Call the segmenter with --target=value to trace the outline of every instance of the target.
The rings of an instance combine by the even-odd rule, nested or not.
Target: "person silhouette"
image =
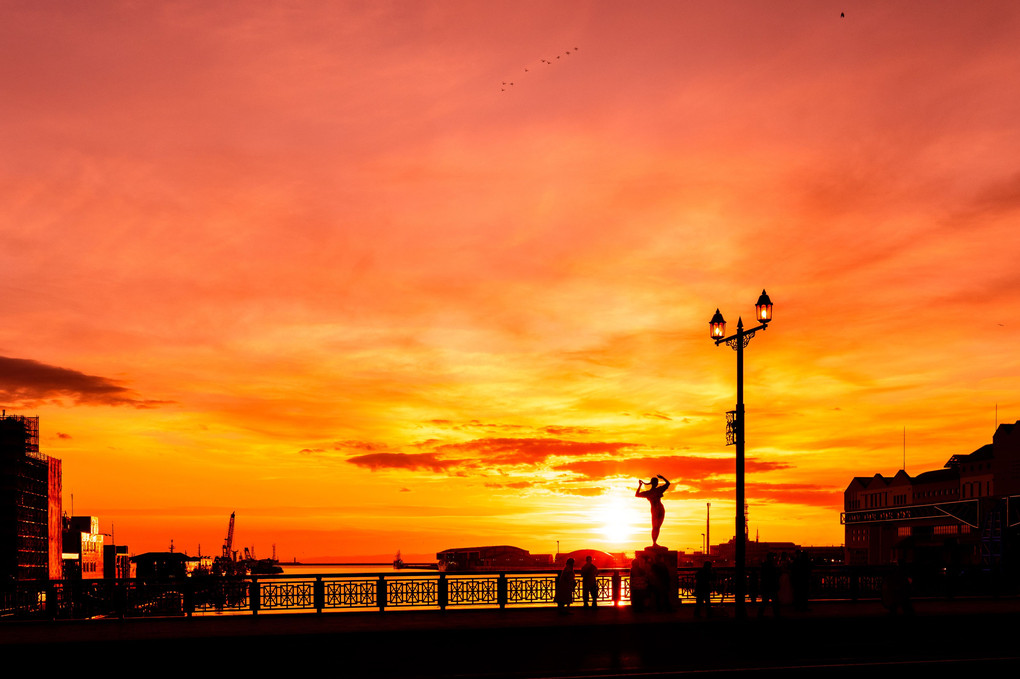
[[[566,608],[572,604],[573,600],[573,595],[576,581],[574,571],[575,560],[572,558],[568,558],[563,569],[556,578],[555,591],[555,601],[560,612],[565,613],[567,612]]]
[[[648,499],[650,503],[652,526],[652,533],[653,546],[657,546],[657,539],[664,519],[665,511],[662,502],[662,496],[671,483],[662,474],[652,478],[647,484],[644,481],[639,479],[639,484],[634,497],[642,497]],[[664,483],[660,488],[658,483],[660,478]],[[641,490],[646,485],[650,486],[648,490]]]
[[[581,567],[583,604],[586,609],[589,605],[589,598],[591,598],[591,607],[597,607],[598,591],[597,577],[598,573],[598,569],[595,565],[591,556],[587,556],[585,564]]]

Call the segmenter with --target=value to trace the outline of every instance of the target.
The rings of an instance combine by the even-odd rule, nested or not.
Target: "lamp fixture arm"
[[[723,343],[728,343],[742,338],[745,345],[758,330],[767,330],[768,322],[764,323],[748,330],[743,330],[739,322],[738,323],[738,332],[731,336],[714,340],[715,344],[717,346]]]

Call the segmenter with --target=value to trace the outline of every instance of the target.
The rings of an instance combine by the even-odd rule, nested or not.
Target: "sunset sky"
[[[751,538],[841,545],[841,495],[853,475],[892,474],[903,465],[914,475],[990,442],[995,424],[1020,419],[1020,4],[1013,2],[497,2],[489,0],[411,2],[62,2],[0,0],[0,402],[9,414],[40,415],[42,452],[63,459],[64,509],[95,516],[135,553],[169,548],[218,554],[231,511],[237,511],[236,543],[285,559],[435,551],[479,544],[513,544],[540,554],[582,548],[630,551],[650,544],[648,502],[633,497],[637,477],[669,477],[662,545],[700,550],[707,502],[712,502],[712,543],[734,536],[733,448],[725,446],[725,412],[735,407],[735,352],[708,339],[708,321],[718,306],[733,330],[765,288],[775,303],[774,322],[746,350],[748,497]]]

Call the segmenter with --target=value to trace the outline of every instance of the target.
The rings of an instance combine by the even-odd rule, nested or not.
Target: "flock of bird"
[[[501,81],[501,92],[504,92],[515,85],[515,81]],[[578,47],[575,46],[572,50],[568,49],[564,54],[555,56],[555,60],[560,60],[563,56],[568,56],[578,51]],[[539,62],[540,65],[549,66],[553,65],[556,62],[552,59],[541,58]],[[529,73],[531,69],[528,67],[523,67],[523,73]],[[840,18],[845,18],[845,12],[840,12]]]
[[[562,58],[577,52],[579,48],[575,46],[573,49],[568,49],[562,54],[556,55],[554,59],[552,58],[547,59],[543,58],[539,60],[538,64],[531,64],[523,68],[523,73],[529,73],[533,69],[539,68],[543,66],[550,66],[552,65]],[[515,81],[502,81],[501,86],[501,92],[504,92],[515,85]]]

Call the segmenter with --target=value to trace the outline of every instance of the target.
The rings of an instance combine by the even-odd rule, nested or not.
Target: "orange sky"
[[[510,543],[542,553],[588,547],[631,550],[648,545],[648,503],[632,497],[637,475],[670,477],[662,544],[700,549],[706,502],[712,502],[713,543],[733,535],[732,447],[725,447],[724,415],[735,403],[735,353],[708,340],[708,320],[718,306],[733,326],[766,287],[775,303],[775,323],[746,349],[749,530],[763,539],[840,545],[840,495],[852,476],[897,471],[907,428],[907,472],[918,473],[990,442],[995,422],[1019,419],[1020,89],[1020,7],[1014,2],[208,2],[20,2],[0,1],[0,404],[41,418],[43,452],[63,459],[65,506],[96,516],[134,551],[220,549],[230,511],[238,511],[237,541],[283,558],[396,552],[424,554],[455,546]]]

